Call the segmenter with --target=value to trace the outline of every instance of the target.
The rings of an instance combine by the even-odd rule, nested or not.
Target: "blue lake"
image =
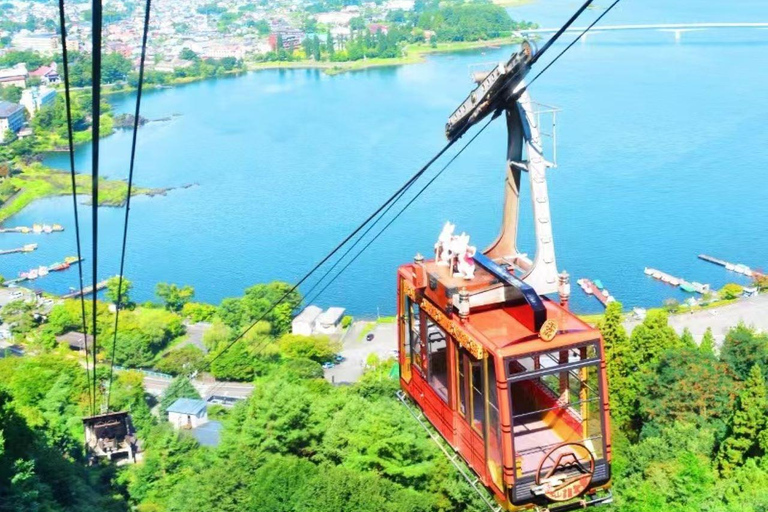
[[[142,186],[199,185],[170,192],[166,197],[136,197],[132,208],[126,274],[134,283],[134,300],[150,299],[157,281],[194,285],[199,300],[217,302],[255,283],[277,279],[294,282],[442,146],[445,119],[470,91],[469,65],[506,59],[513,47],[430,57],[424,64],[374,69],[330,77],[313,70],[267,71],[146,93],[141,114],[154,119],[179,114],[170,121],[150,124],[140,129],[135,181]],[[768,29],[688,31],[677,44],[672,33],[651,31],[599,33],[576,45],[530,88],[534,100],[558,106],[558,168],[548,174],[558,265],[577,277],[599,278],[625,306],[657,305],[669,297],[684,298],[682,293],[643,275],[645,265],[718,287],[730,281],[745,282],[722,268],[697,260],[699,252],[758,267],[766,265],[768,244],[767,130]],[[504,125],[496,121],[319,300],[320,305],[341,305],[361,317],[394,312],[395,269],[418,252],[429,254],[444,221],[451,220],[481,248],[493,240],[499,227],[505,150]],[[635,23],[768,21],[768,6],[763,0],[733,4],[711,1],[625,0],[602,21],[606,24]],[[37,265],[53,263],[76,251],[70,197],[38,201],[5,225],[60,222],[67,232],[34,238],[41,247],[34,253],[1,257],[0,273],[7,277]],[[100,277],[117,274],[123,210],[103,207],[100,211]],[[131,133],[122,131],[102,141],[102,174],[115,179],[126,177]],[[513,16],[556,27],[576,8],[577,2],[550,0],[510,10]],[[40,278],[34,285],[53,292],[65,292],[78,281],[75,270]],[[580,312],[600,311],[600,305],[573,285],[573,307]],[[30,235],[2,235],[2,248],[15,247],[33,239]],[[112,98],[116,111],[133,111],[133,95]],[[89,171],[90,147],[77,150],[78,172]],[[522,233],[530,239],[529,197],[523,197]],[[66,155],[53,155],[46,163],[67,169]],[[82,220],[89,233],[90,211],[82,206]],[[90,255],[90,235],[84,234],[85,254]],[[589,11],[583,25],[600,12]]]

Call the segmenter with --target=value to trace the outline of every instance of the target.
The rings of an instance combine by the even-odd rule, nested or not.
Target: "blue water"
[[[135,182],[143,186],[200,185],[171,192],[165,197],[134,199],[125,274],[134,282],[134,300],[150,299],[159,280],[194,285],[199,299],[213,302],[240,294],[249,284],[276,279],[295,281],[442,146],[445,119],[469,91],[468,65],[507,58],[511,47],[431,57],[423,64],[358,72],[329,77],[313,70],[269,71],[146,93],[142,113],[152,119],[180,113],[169,122],[150,124],[140,130]],[[535,100],[563,108],[558,118],[558,167],[549,174],[558,264],[574,277],[599,278],[625,306],[654,305],[683,294],[642,274],[646,265],[718,287],[739,277],[695,257],[701,252],[757,267],[766,266],[768,198],[763,176],[768,165],[766,143],[768,30],[690,31],[677,44],[672,34],[661,32],[598,33],[572,49],[530,89]],[[444,221],[451,220],[481,248],[496,236],[500,216],[505,145],[503,123],[497,122],[322,296],[320,305],[342,305],[357,315],[392,314],[394,307],[395,268],[419,251],[428,255]],[[768,21],[766,2],[624,0],[603,23]],[[37,253],[1,257],[0,271],[4,276],[75,253],[70,198],[41,200],[10,220],[7,225],[60,222],[68,231],[39,238]],[[100,211],[100,278],[117,273],[123,211],[104,207]],[[547,0],[511,10],[513,16],[555,27],[578,5],[573,1]],[[102,173],[116,179],[126,177],[130,134],[124,131],[102,141]],[[39,279],[34,285],[59,293],[77,284],[75,270]],[[573,308],[584,312],[601,310],[599,304],[574,286]],[[90,147],[77,150],[78,171],[89,171]],[[521,228],[530,240],[528,197],[522,199]],[[30,236],[2,235],[3,249],[32,240]],[[132,96],[113,98],[116,111],[132,111]],[[54,154],[47,163],[66,169],[66,157]],[[90,235],[84,234],[86,255],[90,250]],[[83,210],[83,223],[90,223],[89,211]]]

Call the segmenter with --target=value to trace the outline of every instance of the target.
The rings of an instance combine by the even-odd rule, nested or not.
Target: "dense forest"
[[[370,360],[365,376],[353,386],[333,386],[322,378],[321,363],[332,359],[339,347],[329,338],[288,335],[291,316],[303,299],[296,293],[212,365],[210,371],[218,377],[255,383],[254,395],[231,409],[211,405],[209,415],[223,424],[221,443],[216,447],[200,446],[188,432],[173,430],[160,412],[176,398],[198,396],[187,377],[217,356],[244,327],[267,312],[271,303],[291,288],[283,282],[252,286],[242,297],[227,299],[217,306],[195,303],[193,289],[164,283],[157,287],[158,301],[134,305],[127,296],[117,336],[116,362],[124,366],[159,369],[178,376],[161,398],[145,394],[139,371],[119,371],[112,405],[130,411],[142,442],[143,462],[121,467],[84,465],[80,417],[87,413],[88,393],[79,354],[56,344],[55,335],[80,329],[79,302],[69,300],[53,308],[45,321],[31,309],[14,302],[0,311],[4,321],[13,325],[17,341],[26,345],[27,356],[0,359],[0,511],[131,510],[146,512],[199,510],[279,512],[482,511],[485,507],[394,396],[399,384],[391,375],[393,361]],[[720,345],[709,332],[698,345],[687,331],[679,337],[669,325],[666,311],[653,311],[630,333],[623,331],[621,305],[613,303],[599,324],[605,338],[612,406],[614,503],[607,511],[759,511],[768,509],[768,402],[765,377],[768,373],[768,337],[742,325],[733,326]],[[114,317],[105,303],[98,306],[96,328],[100,342],[99,380],[106,380]],[[187,323],[203,320],[213,323],[203,339],[208,353],[189,345],[176,349]],[[114,301],[114,281],[107,294]]]

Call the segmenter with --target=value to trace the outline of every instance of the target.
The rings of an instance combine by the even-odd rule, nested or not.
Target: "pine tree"
[[[727,477],[738,467],[742,465],[747,457],[759,455],[759,449],[758,442],[766,440],[763,431],[766,425],[766,407],[768,403],[765,380],[759,365],[754,365],[751,369],[748,377],[740,394],[733,414],[729,422],[727,434],[718,451],[717,460],[722,475]]]
[[[326,48],[329,55],[329,56],[333,56],[335,51],[334,44],[334,40],[333,35],[329,32],[328,31],[326,43]]]
[[[715,356],[714,349],[715,342],[714,337],[712,331],[709,326],[706,330],[701,342],[700,347],[701,352],[707,355]]]
[[[630,338],[630,343],[636,353],[639,367],[656,365],[662,353],[670,349],[680,348],[681,344],[680,340],[673,328],[668,325],[668,314],[664,311],[653,311],[648,313],[643,323],[634,329]]]
[[[683,348],[696,348],[696,344],[692,334],[691,334],[690,330],[686,327],[683,332],[680,338],[680,343]]]
[[[623,424],[628,422],[635,408],[636,398],[635,382],[636,355],[629,342],[629,338],[622,323],[623,318],[621,302],[613,302],[607,305],[604,317],[598,324],[604,341],[606,365],[611,397],[612,414],[618,424]]]

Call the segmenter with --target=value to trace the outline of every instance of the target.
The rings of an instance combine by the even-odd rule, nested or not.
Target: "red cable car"
[[[468,246],[468,236],[454,236],[448,223],[435,247],[436,259],[426,261],[420,256],[398,270],[399,353],[401,400],[410,407],[406,394],[421,409],[423,416],[476,474],[469,482],[487,487],[499,505],[484,497],[491,508],[514,510],[533,508],[563,511],[611,502],[609,408],[603,344],[601,334],[567,309],[570,287],[567,273],[557,273],[551,227],[545,170],[554,165],[543,159],[539,117],[521,83],[532,51],[525,44],[523,50],[479,80],[480,85],[450,118],[447,129],[449,139],[490,113],[506,113],[508,132],[508,164],[501,236],[481,254]],[[516,239],[521,170],[529,173],[535,225],[536,255],[532,260],[518,251]],[[545,295],[559,293],[559,304]],[[444,448],[454,462],[457,455]]]

